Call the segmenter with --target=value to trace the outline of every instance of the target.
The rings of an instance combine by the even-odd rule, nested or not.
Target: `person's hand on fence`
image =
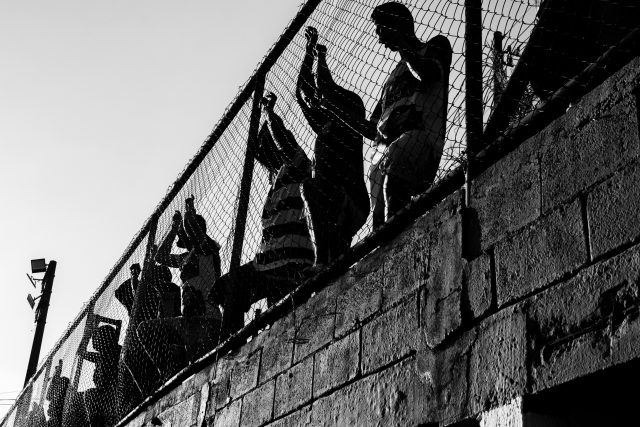
[[[318,37],[318,33],[316,28],[310,26],[306,28],[305,32],[306,44],[306,48],[307,52],[315,52],[315,48],[317,43]]]
[[[316,44],[315,49],[316,56],[317,55],[326,55],[327,51],[327,49],[326,45],[318,44]]]

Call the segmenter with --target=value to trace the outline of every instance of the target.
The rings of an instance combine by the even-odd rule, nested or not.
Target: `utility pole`
[[[31,377],[35,374],[37,367],[48,310],[57,262],[52,260],[48,263],[42,282],[42,293],[36,311],[36,327],[29,361],[25,379],[25,385],[27,384]]]

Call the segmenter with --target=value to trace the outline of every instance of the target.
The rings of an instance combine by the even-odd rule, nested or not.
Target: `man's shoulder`
[[[437,35],[426,42],[422,51],[423,55],[429,58],[435,59],[441,62],[444,67],[448,67],[452,59],[452,48],[448,38],[442,35]]]
[[[427,41],[426,45],[429,47],[437,47],[437,48],[451,51],[452,49],[451,44],[449,40],[445,35],[439,34],[432,38]]]

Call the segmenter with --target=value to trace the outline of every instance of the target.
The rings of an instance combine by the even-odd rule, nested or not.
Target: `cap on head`
[[[375,24],[387,27],[394,30],[407,34],[414,34],[414,19],[409,9],[403,4],[399,2],[387,2],[375,7],[371,15],[371,18]]]

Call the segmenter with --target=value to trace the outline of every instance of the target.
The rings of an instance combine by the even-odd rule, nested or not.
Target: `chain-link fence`
[[[413,185],[413,191],[398,198],[405,203],[466,163],[467,144],[475,140],[474,152],[518,122],[638,25],[638,7],[633,1],[521,0],[413,0],[405,2],[415,21],[416,44],[410,35],[384,34],[381,22],[370,19],[377,2],[362,0],[310,0],[305,3],[208,138],[86,306],[48,356],[3,421],[2,426],[113,425],[189,363],[209,351],[312,274],[341,255],[385,220],[385,212],[371,212],[368,196],[376,190],[386,199],[386,218],[393,213],[393,182],[375,182],[376,177],[394,176],[392,148],[408,134],[417,134],[418,151],[403,154],[417,171],[415,181],[402,175],[402,184]],[[420,53],[412,58],[388,48],[405,42]],[[361,138],[371,124],[366,119],[377,114],[371,138]],[[411,108],[387,114],[391,103]],[[382,175],[369,172],[384,163]],[[410,58],[401,71],[397,65]]]

